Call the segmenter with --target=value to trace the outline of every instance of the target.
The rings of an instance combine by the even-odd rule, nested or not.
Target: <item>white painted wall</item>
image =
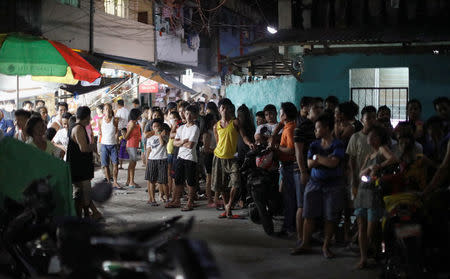
[[[182,42],[181,38],[171,35],[164,33],[160,37],[159,32],[156,32],[157,55],[157,59],[191,66],[198,66],[198,50],[193,50],[189,48],[186,42]]]
[[[154,26],[106,14],[103,10],[97,8],[94,15],[94,52],[154,62]],[[42,0],[42,24],[41,29],[44,36],[49,39],[61,42],[72,48],[84,50],[89,50],[89,0],[81,0],[79,8],[61,4],[53,0]]]

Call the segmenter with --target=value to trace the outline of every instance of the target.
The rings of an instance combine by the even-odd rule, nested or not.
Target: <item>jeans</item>
[[[296,223],[297,201],[297,196],[296,189],[300,187],[300,173],[297,164],[293,163],[294,164],[286,165],[281,167],[281,172],[283,184],[283,197],[285,213],[284,216],[285,217],[284,221],[283,228],[289,232],[296,232]]]

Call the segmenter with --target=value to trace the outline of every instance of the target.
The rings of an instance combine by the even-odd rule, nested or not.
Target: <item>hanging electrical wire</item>
[[[226,0],[223,0],[217,7],[210,9],[205,9],[205,11],[210,12],[214,11],[218,9],[225,4]]]

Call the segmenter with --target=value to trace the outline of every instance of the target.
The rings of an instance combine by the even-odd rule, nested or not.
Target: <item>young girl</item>
[[[175,184],[174,181],[175,175],[174,170],[175,166],[176,158],[178,154],[178,148],[175,148],[173,144],[176,133],[177,128],[181,125],[181,117],[177,111],[173,111],[169,113],[169,125],[171,129],[169,139],[167,144],[168,160],[168,179],[169,197],[172,192]]]
[[[204,119],[205,123],[204,128],[201,134],[203,141],[203,147],[202,151],[204,155],[204,163],[207,175],[206,176],[206,193],[208,200],[208,207],[215,208],[216,206],[216,198],[213,203],[213,200],[211,188],[211,181],[212,163],[214,155],[214,150],[216,146],[216,139],[214,134],[213,129],[214,124],[218,121],[212,113],[206,115]]]
[[[119,159],[119,169],[123,169],[122,165],[123,161],[124,160],[128,160],[129,158],[129,156],[126,150],[126,142],[125,136],[127,132],[127,129],[125,128],[124,127],[121,131],[121,135],[119,138],[119,155],[118,153]]]
[[[354,201],[355,213],[358,220],[359,241],[360,253],[360,261],[356,268],[365,268],[367,265],[367,253],[376,224],[382,216],[384,211],[384,206],[381,194],[377,189],[375,185],[375,179],[366,179],[359,184],[356,197]],[[368,135],[367,142],[372,148],[373,152],[367,156],[360,173],[360,177],[372,177],[379,176],[382,169],[399,162],[397,158],[390,150],[388,146],[391,141],[387,131],[384,127],[374,126]]]

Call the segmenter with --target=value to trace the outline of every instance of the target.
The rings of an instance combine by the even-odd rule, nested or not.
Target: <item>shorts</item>
[[[118,155],[117,146],[115,145],[109,145],[101,144],[101,150],[100,148],[101,154],[100,152],[101,158],[101,163],[102,167],[106,167],[109,166],[110,159],[112,163],[113,164],[118,164]]]
[[[90,205],[91,201],[91,181],[89,180],[85,180],[83,181],[75,182],[71,185],[73,185],[73,199],[76,200],[81,201],[83,207],[86,207]]]
[[[178,185],[182,185],[184,186],[186,182],[188,186],[195,187],[197,184],[197,171],[196,173],[197,167],[197,163],[193,161],[178,158],[176,159],[175,172],[175,184]]]
[[[204,153],[204,163],[207,175],[212,173],[212,167],[214,155],[213,153]]]
[[[340,183],[336,183],[336,181],[324,182],[311,178],[306,185],[304,194],[303,215],[304,218],[309,218],[324,217],[328,221],[337,222],[341,215],[342,210],[344,207],[344,190]]]
[[[374,222],[378,221],[383,217],[384,213],[384,209],[382,208],[358,208],[356,209],[355,209],[354,213],[357,218],[360,217],[366,219],[370,222]]]
[[[149,181],[152,183],[167,184],[168,182],[168,174],[167,170],[168,168],[168,164],[167,159],[164,159],[160,160],[148,160],[146,168],[145,176],[145,180]]]
[[[214,156],[212,164],[212,190],[215,192],[223,192],[228,191],[230,187],[239,188],[240,184],[240,177],[238,161],[235,159],[222,159]]]
[[[296,192],[297,208],[303,208],[304,200],[305,185],[301,184],[301,182],[296,185]],[[301,178],[301,173],[300,176]]]
[[[137,162],[139,158],[138,157],[137,152],[137,148],[135,147],[128,147],[126,148],[128,155],[129,153],[129,159],[130,161],[134,161]]]

